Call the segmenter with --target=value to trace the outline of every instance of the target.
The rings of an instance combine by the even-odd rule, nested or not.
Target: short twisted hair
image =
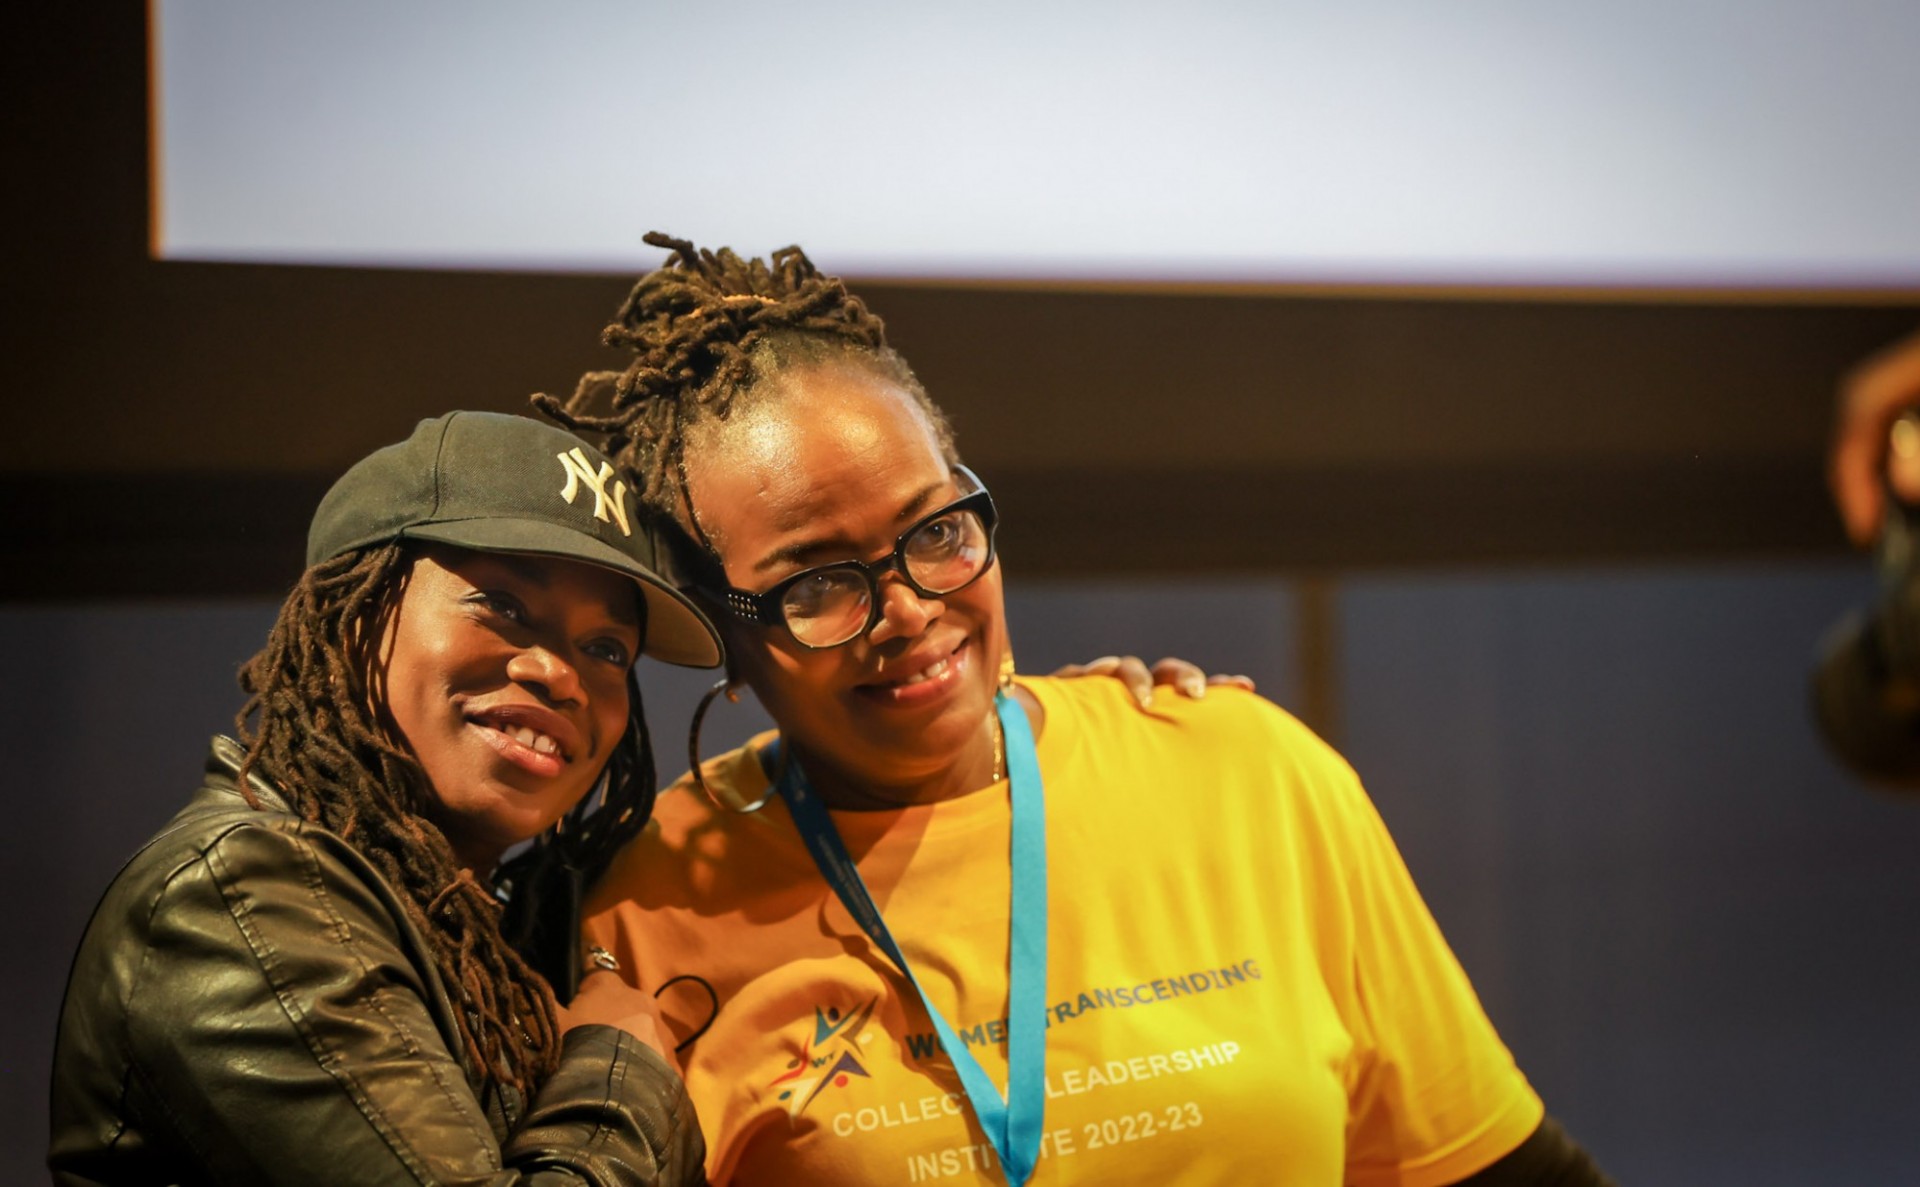
[[[628,473],[644,501],[670,517],[685,512],[684,456],[689,433],[703,423],[726,419],[765,382],[797,368],[852,363],[896,384],[916,400],[946,458],[956,460],[951,427],[901,356],[887,344],[883,322],[837,278],[821,273],[797,245],[774,251],[769,259],[744,259],[730,249],[697,249],[691,242],[652,232],[645,241],[673,252],[664,265],[640,279],[602,335],[604,344],[630,349],[636,357],[626,370],[589,372],[566,401],[545,394],[534,396],[535,407],[570,430],[603,438],[606,452]]]

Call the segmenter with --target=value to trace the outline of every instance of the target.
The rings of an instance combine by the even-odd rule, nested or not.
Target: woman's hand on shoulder
[[[1195,699],[1203,698],[1209,686],[1229,686],[1251,691],[1255,689],[1254,680],[1243,675],[1209,674],[1190,662],[1172,657],[1163,658],[1149,668],[1138,656],[1106,656],[1081,664],[1069,664],[1051,673],[1056,678],[1073,678],[1092,676],[1112,677],[1122,681],[1143,709],[1152,706],[1155,687],[1170,686],[1183,695]]]
[[[585,1025],[608,1025],[627,1032],[663,1056],[676,1073],[681,1070],[668,1032],[661,1018],[657,1002],[653,995],[629,985],[611,970],[595,969],[582,978],[579,990],[571,1001],[557,1010],[561,1032]]]

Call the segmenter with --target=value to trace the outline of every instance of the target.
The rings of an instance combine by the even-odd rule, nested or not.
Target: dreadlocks
[[[739,401],[769,380],[799,367],[841,362],[863,366],[910,392],[927,418],[942,452],[954,460],[951,428],[904,361],[886,342],[883,323],[837,278],[821,274],[797,245],[775,251],[769,260],[743,259],[730,249],[696,249],[692,243],[652,231],[644,241],[674,253],[663,266],[641,278],[601,337],[606,345],[630,349],[636,358],[624,371],[587,373],[566,402],[545,394],[534,396],[535,407],[570,430],[603,436],[607,453],[630,474],[643,500],[670,516],[692,513],[684,507],[684,455],[688,434],[701,423],[727,419]]]
[[[461,1005],[456,1010],[473,1088],[479,1095],[509,1085],[527,1101],[558,1065],[559,1039],[553,992],[501,935],[498,899],[458,862],[445,836],[429,817],[438,798],[419,762],[383,720],[378,657],[385,629],[400,600],[414,552],[398,541],[343,554],[307,570],[288,597],[263,649],[242,668],[239,682],[249,698],[235,721],[245,752],[240,791],[256,809],[262,806],[246,780],[255,771],[275,786],[296,813],[350,842],[395,887],[412,923],[425,938],[442,980]],[[629,672],[630,722],[608,768],[606,803],[584,823],[585,803],[571,823],[596,852],[616,846],[645,822],[653,793],[653,769],[638,697]]]

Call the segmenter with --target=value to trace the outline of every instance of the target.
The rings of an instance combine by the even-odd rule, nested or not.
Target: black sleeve
[[[154,910],[148,955],[126,1010],[134,1061],[128,1102],[188,1150],[211,1183],[546,1185],[682,1185],[703,1182],[700,1137],[682,1084],[658,1055],[613,1027],[583,1027],[567,1034],[558,1071],[533,1099],[522,1127],[501,1144],[434,1021],[423,972],[401,942],[381,892],[357,875],[336,839],[295,829],[241,828],[228,834],[171,877]]]
[[[683,1083],[662,1056],[628,1033],[610,1026],[590,1025],[569,1030],[564,1039],[561,1067],[541,1091],[523,1124],[506,1145],[505,1161],[523,1171],[566,1168],[580,1174],[584,1181],[658,1184],[662,1187],[693,1187],[705,1184],[703,1139]]]
[[[1603,1173],[1589,1154],[1569,1137],[1553,1118],[1547,1117],[1526,1141],[1493,1164],[1459,1182],[1456,1187],[1616,1187],[1613,1180]]]

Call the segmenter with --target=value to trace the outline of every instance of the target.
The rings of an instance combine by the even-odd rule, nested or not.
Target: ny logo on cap
[[[614,480],[611,496],[605,483],[617,473],[609,463],[601,460],[597,474],[581,449],[577,447],[557,455],[567,474],[566,482],[560,494],[569,505],[573,505],[583,483],[592,490],[595,498],[594,517],[601,522],[616,522],[624,537],[631,533],[625,502],[628,488],[623,481]]]

